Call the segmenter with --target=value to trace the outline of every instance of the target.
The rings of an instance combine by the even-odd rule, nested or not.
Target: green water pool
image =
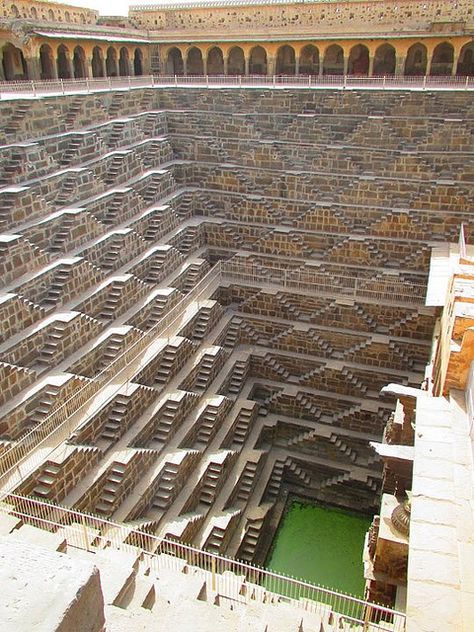
[[[288,575],[337,590],[350,593],[359,597],[363,596],[364,582],[362,560],[362,551],[365,534],[370,525],[371,519],[339,509],[312,505],[293,500],[280,525],[266,568]]]

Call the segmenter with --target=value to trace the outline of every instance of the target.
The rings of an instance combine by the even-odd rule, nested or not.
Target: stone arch
[[[228,75],[245,75],[245,58],[244,53],[241,47],[237,46],[231,48],[228,54]]]
[[[85,54],[84,50],[81,46],[77,46],[74,48],[73,59],[73,64],[74,78],[78,79],[81,78],[85,78],[87,75],[86,71]]]
[[[10,43],[4,45],[2,50],[3,54],[3,58],[2,62],[5,79],[8,81],[28,79],[28,73],[25,59],[22,50]]]
[[[277,75],[294,75],[296,70],[295,58],[295,52],[294,48],[288,45],[283,45],[278,49],[276,59],[276,66],[275,71]]]
[[[416,76],[425,75],[427,66],[427,51],[425,46],[420,43],[416,43],[409,48],[407,54],[404,74],[407,76]]]
[[[320,61],[318,48],[312,45],[306,45],[300,52],[299,74],[308,75],[315,75],[319,74]]]
[[[71,79],[71,71],[69,55],[69,50],[65,45],[61,44],[57,50],[57,61],[56,59],[57,67],[57,72],[58,78],[67,79]]]
[[[16,5],[12,5],[10,9],[11,16],[16,18],[20,17],[20,14],[18,9]]]
[[[198,47],[193,47],[188,50],[187,59],[187,74],[196,76],[204,74],[204,68],[202,52]]]
[[[180,49],[174,47],[169,49],[167,54],[166,69],[167,74],[174,75],[180,75],[180,76],[184,74],[184,66],[182,54]]]
[[[65,11],[65,21],[70,23],[71,19],[69,11]]]
[[[136,48],[134,52],[133,64],[134,70],[134,74],[135,76],[139,76],[143,75],[143,53],[141,49],[140,48]]]
[[[454,59],[454,49],[452,45],[446,41],[437,45],[433,51],[430,71],[430,75],[451,75]]]
[[[356,44],[351,50],[349,55],[348,64],[348,74],[353,75],[364,76],[368,76],[369,66],[369,52],[367,46],[360,44]]]
[[[121,47],[119,55],[119,76],[130,76],[130,70],[129,53],[127,47]]]
[[[110,77],[114,77],[118,76],[117,53],[114,47],[110,46],[107,50],[106,63],[106,74]]]
[[[98,45],[93,48],[92,60],[91,64],[92,74],[93,77],[104,77],[104,64],[103,51]]]
[[[342,75],[344,72],[344,52],[341,46],[333,44],[325,51],[323,65],[323,71],[324,75]]]
[[[266,51],[263,47],[259,46],[255,46],[250,52],[249,63],[249,74],[253,75],[267,75],[267,55]]]
[[[37,11],[35,7],[32,7],[30,11],[31,18],[36,20],[38,17]]]
[[[47,13],[48,19],[48,20],[53,21],[55,20],[55,15],[53,10],[51,9],[49,9]]]
[[[396,67],[396,52],[394,47],[389,44],[383,44],[377,48],[375,55],[374,62],[373,75],[379,76],[394,75]]]
[[[462,47],[460,52],[459,59],[457,67],[457,74],[464,76],[474,76],[474,42],[470,42]]]
[[[41,79],[51,79],[55,78],[54,65],[54,57],[53,52],[51,48],[48,44],[42,44],[39,51],[40,67],[41,67],[40,74]]]
[[[218,47],[213,47],[208,51],[207,60],[207,75],[224,75],[224,61],[223,54],[222,50]]]

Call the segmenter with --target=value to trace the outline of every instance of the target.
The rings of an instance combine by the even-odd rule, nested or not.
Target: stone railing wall
[[[96,24],[99,15],[98,11],[61,3],[47,2],[35,0],[0,0],[0,17],[13,19],[26,18],[37,20],[52,22],[60,22],[84,24]]]
[[[341,32],[341,24],[344,31],[371,30],[369,31],[386,30],[390,26],[396,25],[398,30],[427,30],[432,22],[464,22],[472,13],[472,3],[468,0],[453,2],[433,1],[424,4],[411,0],[403,0],[396,2],[385,0],[371,0],[363,2],[339,2],[331,1],[296,4],[273,1],[267,3],[233,2],[207,2],[190,8],[178,2],[167,6],[162,4],[150,5],[140,5],[131,7],[129,13],[131,22],[137,26],[150,28],[154,30],[176,30],[199,31],[216,29],[219,33],[228,29],[245,31],[263,29],[287,29],[316,28],[324,32]]]

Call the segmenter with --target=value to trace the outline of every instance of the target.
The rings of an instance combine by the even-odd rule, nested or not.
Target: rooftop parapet
[[[11,1],[5,0],[0,8],[0,18],[10,20],[23,19],[27,19],[50,22],[61,22],[75,24],[94,24],[98,21],[99,12],[91,9],[76,6],[65,3],[58,3],[45,0],[19,0]]]
[[[470,20],[473,10],[471,0],[461,0],[455,3],[436,1],[424,4],[410,0],[396,2],[385,0],[368,0],[361,2],[351,2],[328,0],[320,2],[296,3],[285,0],[184,0],[180,2],[143,4],[130,7],[129,14],[131,22],[139,26],[162,31],[182,30],[193,31],[217,31],[220,35],[226,31],[248,31],[250,27],[254,33],[262,29],[274,31],[280,29],[303,30],[316,28],[318,33],[333,32],[377,32],[430,31],[432,23],[464,23]]]

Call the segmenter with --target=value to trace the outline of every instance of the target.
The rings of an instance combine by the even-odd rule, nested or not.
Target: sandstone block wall
[[[0,153],[0,214],[4,245],[1,310],[5,325],[0,345],[2,391],[0,437],[7,449],[54,414],[68,397],[80,403],[85,388],[91,397],[78,413],[75,429],[17,489],[150,530],[251,561],[263,562],[288,493],[370,513],[378,504],[382,468],[367,443],[378,439],[394,408],[377,393],[389,381],[417,387],[422,381],[437,313],[423,304],[431,244],[456,238],[462,221],[471,228],[473,107],[468,93],[256,90],[200,90],[192,88],[105,93],[75,97],[51,97],[24,104],[13,125],[14,103],[0,102],[0,114],[10,121]],[[38,169],[27,173],[14,166],[19,155],[38,159]]]

